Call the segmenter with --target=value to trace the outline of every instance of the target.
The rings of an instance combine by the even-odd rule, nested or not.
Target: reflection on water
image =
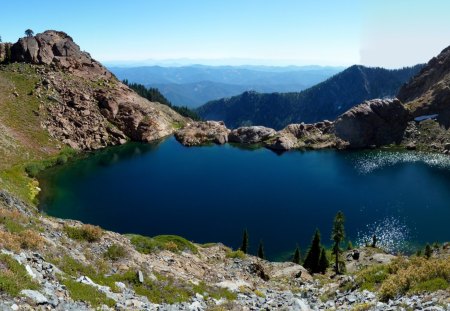
[[[327,151],[289,152],[278,155],[266,149],[237,148],[232,145],[185,148],[170,138],[150,145],[133,143],[96,152],[86,158],[45,171],[40,177],[41,188],[40,207],[44,212],[56,217],[77,219],[123,233],[137,233],[151,236],[161,234],[177,234],[200,243],[218,241],[235,248],[239,246],[243,229],[247,228],[250,235],[250,251],[255,253],[259,240],[263,240],[268,258],[288,258],[298,243],[304,253],[316,228],[321,230],[323,243],[329,246],[333,217],[341,209],[346,217],[346,232],[349,240],[363,244],[375,234],[379,237],[379,243],[392,251],[404,250],[408,245],[450,240],[450,234],[447,223],[450,216],[450,181],[449,158],[445,156],[402,152],[345,152]]]

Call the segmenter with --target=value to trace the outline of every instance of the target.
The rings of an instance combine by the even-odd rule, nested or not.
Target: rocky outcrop
[[[231,142],[246,144],[255,144],[260,143],[269,139],[275,136],[276,132],[274,129],[269,128],[261,126],[251,126],[247,127],[242,127],[235,129],[230,132],[227,139]]]
[[[10,43],[0,43],[0,63],[4,62],[9,60],[11,52],[10,53],[12,44]]]
[[[186,146],[197,146],[212,143],[220,144],[224,144],[228,142],[228,135],[230,131],[223,122],[211,121],[204,122],[193,122],[188,124],[183,128],[177,131],[175,134],[176,139],[182,144]]]
[[[346,142],[350,148],[365,148],[373,146],[380,146],[395,143],[400,143],[402,139],[410,117],[409,113],[398,99],[390,100],[385,100],[377,99],[365,102],[353,108],[342,115],[336,120],[334,125],[336,136]]]
[[[26,37],[21,39],[11,47],[11,61],[26,63],[11,67],[13,71],[26,71],[33,79],[38,81],[30,94],[19,94],[14,90],[16,97],[35,96],[39,103],[39,110],[33,112],[42,119],[41,124],[53,137],[75,149],[90,150],[123,143],[130,140],[147,142],[161,138],[173,133],[176,127],[183,125],[186,120],[167,106],[152,102],[141,97],[114,77],[109,71],[87,53],[81,51],[78,45],[65,33],[51,30],[38,34],[34,37]]]
[[[337,147],[339,143],[333,133],[333,123],[329,121],[324,121],[312,124],[291,124],[282,130],[278,132],[274,139],[270,140],[265,144],[267,148],[278,151],[284,151],[292,149],[320,149]]]
[[[53,65],[56,67],[66,69],[70,72],[83,76],[103,76],[108,79],[112,77],[112,74],[98,62],[93,59],[87,52],[82,52],[79,46],[74,42],[72,38],[65,33],[60,31],[49,30],[34,36],[21,38],[18,42],[12,45],[11,50],[11,61],[16,62],[25,62],[35,64]]]
[[[446,47],[437,57],[432,58],[424,68],[408,83],[403,86],[400,90],[397,97],[406,104],[411,111],[414,117],[434,114],[438,114],[437,121],[448,128],[450,125],[450,47]]]

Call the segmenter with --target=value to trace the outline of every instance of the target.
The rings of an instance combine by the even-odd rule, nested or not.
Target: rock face
[[[348,143],[348,147],[353,148],[366,148],[364,147],[387,145],[393,143],[399,143],[402,139],[405,130],[410,117],[408,112],[398,99],[390,100],[385,100],[377,99],[365,102],[353,108],[342,115],[335,121],[335,132],[337,137]]]
[[[10,51],[12,44],[10,43],[0,43],[0,63],[1,63],[8,60],[10,56]]]
[[[77,44],[73,40],[73,39],[64,32],[49,30],[34,36],[21,38],[18,42],[12,45],[11,50],[11,60],[17,62],[25,62],[35,64],[43,64],[48,65],[52,64],[61,68],[67,69],[71,72],[75,72],[83,76],[87,74],[94,75],[102,75],[107,78],[111,78],[112,74],[98,62],[93,59],[87,52],[82,52]]]
[[[437,57],[432,58],[424,68],[408,83],[403,86],[400,90],[397,97],[411,109],[414,117],[425,115],[438,114],[438,122],[448,127],[450,124],[450,47],[446,47]]]
[[[262,142],[266,140],[275,136],[276,132],[274,129],[269,128],[261,126],[250,126],[248,127],[241,127],[231,131],[228,137],[228,141],[233,142],[247,144],[254,144]]]
[[[186,146],[197,146],[206,144],[210,143],[223,144],[228,142],[228,135],[230,131],[223,122],[211,121],[204,122],[194,122],[190,123],[185,127],[177,131],[175,134],[176,139],[182,144]]]
[[[332,148],[338,146],[338,141],[333,133],[333,123],[329,121],[325,121],[312,124],[291,124],[277,133],[276,138],[265,143],[267,148],[278,151],[284,151],[292,149],[315,149]]]
[[[186,120],[168,107],[157,103],[150,102],[137,94],[119,81],[104,67],[98,62],[91,58],[89,54],[81,51],[78,45],[73,42],[72,38],[65,33],[51,30],[32,37],[22,38],[11,47],[11,61],[30,63],[29,67],[34,70],[38,81],[32,94],[37,97],[40,103],[39,109],[36,113],[42,116],[42,126],[47,129],[53,137],[75,149],[90,150],[123,143],[129,140],[148,142],[172,134],[175,126],[183,125]]]

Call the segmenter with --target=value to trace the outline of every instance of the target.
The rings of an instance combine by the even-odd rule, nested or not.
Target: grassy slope
[[[33,91],[39,79],[35,67],[24,64],[12,64],[0,67],[0,182],[0,188],[5,189],[17,195],[28,202],[32,200],[36,185],[32,179],[28,178],[24,170],[25,164],[34,161],[39,161],[54,156],[58,153],[58,142],[52,139],[46,130],[40,126],[42,118],[40,114],[44,112],[39,106],[46,103],[34,95]]]

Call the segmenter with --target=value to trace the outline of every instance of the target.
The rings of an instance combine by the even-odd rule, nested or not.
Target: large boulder
[[[377,99],[367,101],[351,109],[339,117],[335,122],[334,128],[337,137],[348,143],[348,148],[364,148],[374,146],[378,146],[401,142],[405,130],[410,117],[409,113],[398,99]]]
[[[333,133],[333,123],[326,120],[325,121],[309,124],[302,123],[298,124],[290,124],[282,130],[278,132],[274,139],[269,140],[266,144],[267,148],[277,151],[286,151],[292,149],[317,149],[332,148],[337,146],[337,142]]]
[[[228,135],[230,130],[226,128],[224,122],[212,121],[206,121],[204,122],[194,122],[190,123],[183,128],[177,131],[175,134],[176,139],[182,144],[186,146],[197,146],[212,143],[220,144],[224,144],[228,142]]]
[[[276,132],[274,129],[269,128],[262,126],[251,126],[247,127],[241,127],[231,131],[228,136],[228,141],[245,144],[254,144],[262,142],[266,140],[275,136]]]

